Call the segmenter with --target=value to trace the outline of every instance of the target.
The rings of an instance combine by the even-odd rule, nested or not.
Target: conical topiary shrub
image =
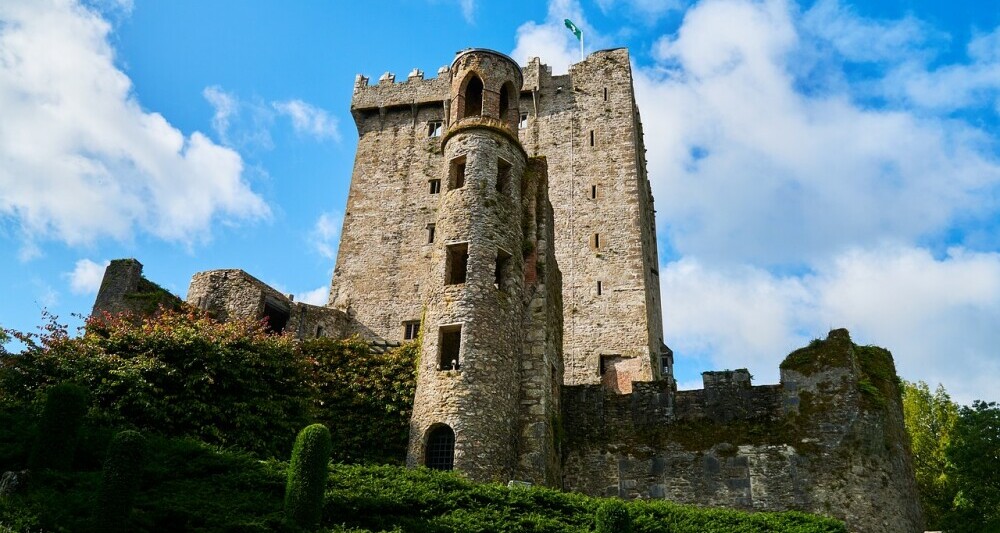
[[[120,533],[126,531],[133,504],[135,494],[138,488],[145,462],[146,440],[139,432],[129,430],[120,432],[113,437],[109,444],[103,470],[102,482],[98,497],[97,524],[101,532]]]
[[[328,473],[328,465],[332,448],[330,432],[323,424],[313,424],[303,429],[296,438],[289,467],[285,499],[285,512],[287,517],[303,528],[311,529],[317,526],[322,516],[324,494]]]
[[[88,393],[86,389],[78,385],[70,383],[64,383],[50,387],[46,393],[42,416],[37,431],[29,462],[30,469],[40,469],[69,470],[72,465],[81,426],[88,407]]]
[[[632,522],[627,507],[624,502],[618,499],[609,499],[601,503],[596,513],[596,531],[599,533],[631,533],[632,529]]]

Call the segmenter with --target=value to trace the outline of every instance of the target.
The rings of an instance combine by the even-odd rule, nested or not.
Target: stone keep
[[[440,68],[438,78],[425,80],[417,69],[400,84],[387,72],[375,86],[359,74],[351,107],[360,135],[337,262],[331,286],[330,306],[347,312],[364,336],[397,340],[419,321],[444,274],[438,253],[443,253],[441,232],[448,228],[454,170],[463,165],[470,178],[497,173],[497,160],[515,182],[526,158],[541,157],[547,162],[548,194],[554,209],[555,256],[563,276],[563,343],[566,385],[604,383],[619,392],[630,392],[633,381],[672,380],[672,354],[663,341],[653,203],[646,171],[641,122],[634,98],[628,51],[620,49],[597,52],[571,67],[568,75],[552,76],[551,69],[533,58],[523,70],[504,55],[484,50],[461,51],[450,67]],[[486,137],[462,134],[472,113],[481,132],[492,128],[490,156],[481,158],[471,147]],[[500,231],[508,222],[470,211],[483,231]],[[517,269],[523,244],[509,242],[503,248]],[[470,241],[470,269],[485,260]],[[469,68],[481,75],[482,85],[465,83]],[[517,199],[517,188],[497,198]],[[474,154],[462,163],[460,158],[471,149]]]

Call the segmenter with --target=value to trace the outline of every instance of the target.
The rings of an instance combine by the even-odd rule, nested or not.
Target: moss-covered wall
[[[790,354],[781,367],[781,384],[752,387],[745,370],[706,373],[704,390],[674,392],[664,383],[637,383],[632,395],[614,395],[594,386],[565,387],[563,405],[567,433],[563,467],[565,488],[589,494],[635,498],[663,498],[679,502],[757,510],[802,510],[843,518],[853,532],[923,532],[910,454],[904,432],[898,382],[890,353],[886,349],[853,345],[846,330],[833,330],[828,337]]]

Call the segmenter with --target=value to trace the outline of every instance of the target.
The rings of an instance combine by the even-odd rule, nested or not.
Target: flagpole
[[[584,60],[584,46],[583,33],[581,30],[580,39],[580,57],[581,61]]]

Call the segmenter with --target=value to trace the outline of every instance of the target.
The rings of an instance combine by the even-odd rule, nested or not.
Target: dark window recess
[[[466,156],[462,156],[452,160],[449,169],[449,190],[452,190],[463,187],[465,183],[466,165]]]
[[[447,248],[445,282],[447,284],[461,284],[466,282],[468,262],[468,243],[451,244]]]
[[[412,340],[417,338],[419,334],[420,326],[420,321],[407,321],[403,323],[404,327],[404,340]]]
[[[441,179],[433,179],[429,180],[430,190],[430,194],[436,194],[440,193],[441,185]]]
[[[499,118],[506,122],[509,109],[509,99],[510,101],[508,85],[504,85],[500,90],[499,99]]]
[[[603,90],[603,96],[605,101],[609,100],[608,99],[608,88],[605,87]]]
[[[598,233],[594,233],[591,242],[592,246],[595,250],[599,250],[601,247],[601,241],[600,234]]]
[[[496,189],[499,192],[506,193],[509,187],[511,169],[512,167],[510,163],[502,159],[498,159],[497,164]]]
[[[463,117],[478,116],[482,114],[483,100],[483,83],[478,76],[473,75],[472,79],[468,82],[464,99],[465,104]]]
[[[508,271],[509,271],[511,254],[501,249],[502,250],[498,250],[495,271],[495,287],[498,289],[503,290],[505,283],[509,276]]]
[[[429,121],[428,124],[428,137],[436,137],[441,136],[443,128],[443,121]]]
[[[613,360],[619,357],[618,355],[612,355],[601,355],[599,365],[599,372],[602,376],[609,370],[613,367]]]
[[[323,326],[317,326],[316,329],[316,335],[315,333],[316,338],[320,338],[322,336],[323,332]]]
[[[439,333],[439,370],[459,370],[461,363],[460,353],[461,351],[461,325],[441,326]]]
[[[597,281],[597,295],[602,295],[603,291],[603,286],[602,281]]]
[[[427,227],[427,242],[429,243],[433,243],[435,239],[435,224],[428,224]]]
[[[528,113],[521,113],[518,127],[523,128],[527,127],[528,117]]]
[[[267,331],[278,334],[282,333],[290,317],[289,311],[269,300],[266,300],[264,305],[263,316],[267,324]]]
[[[428,468],[440,470],[452,470],[454,466],[455,435],[452,429],[446,425],[440,425],[432,429],[428,437],[427,446],[425,456],[425,464]]]
[[[591,147],[595,146],[595,134],[594,130],[590,130],[589,135],[589,144]]]
[[[650,269],[652,274],[658,276],[659,274],[658,270],[655,268],[651,267]]]
[[[591,185],[591,199],[596,199],[597,197],[597,185],[595,184],[596,185]]]

